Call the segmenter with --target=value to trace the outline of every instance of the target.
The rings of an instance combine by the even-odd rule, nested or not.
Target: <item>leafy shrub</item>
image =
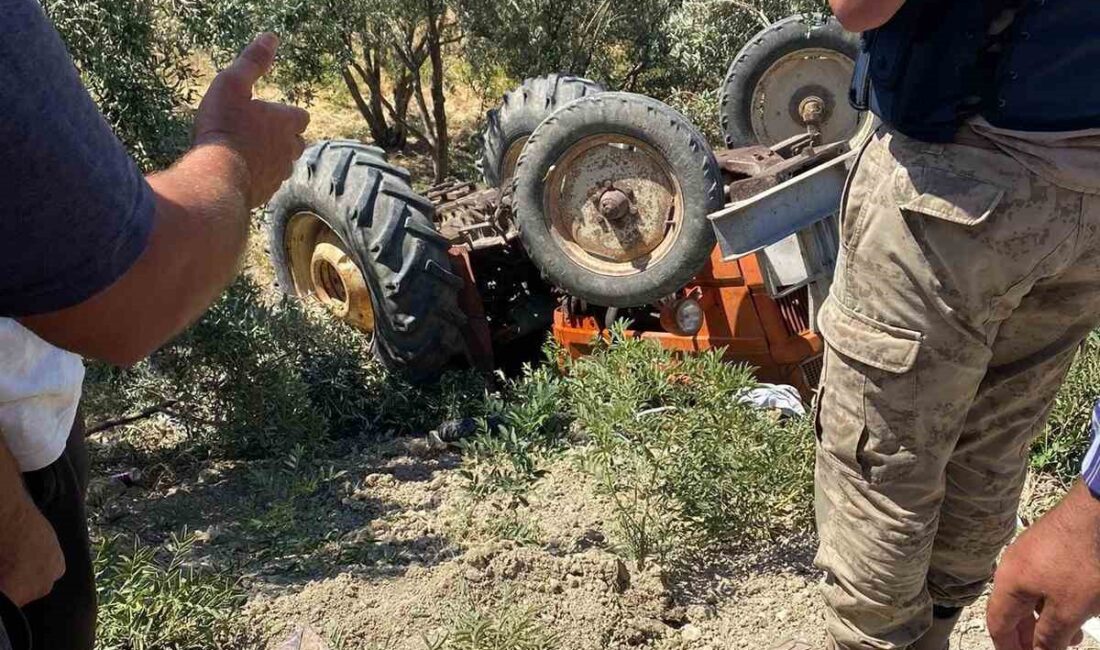
[[[585,461],[614,502],[619,528],[631,553],[640,565],[653,556],[663,561],[703,545],[720,544],[741,536],[762,536],[808,520],[812,499],[812,437],[804,420],[783,421],[737,401],[737,395],[756,384],[748,367],[724,363],[718,353],[679,357],[651,342],[624,337],[621,323],[614,329],[610,343],[570,365],[567,381],[569,399],[578,427],[591,437]]]
[[[1081,348],[1054,404],[1049,420],[1043,432],[1033,444],[1031,451],[1031,465],[1033,469],[1053,474],[1065,482],[1073,481],[1078,475],[1081,461],[1088,447],[1090,438],[1090,419],[1093,406],[1100,397],[1100,333],[1094,331],[1087,339]]]
[[[464,411],[468,404],[480,403],[485,381],[474,373],[457,373],[445,378],[439,385],[418,389],[384,372],[371,358],[368,337],[296,300],[286,298],[275,304],[265,302],[257,285],[246,277],[239,278],[199,322],[147,361],[127,371],[96,364],[90,367],[84,404],[93,421],[147,409],[161,412],[186,430],[191,440],[215,455],[236,458],[268,458],[285,456],[300,446],[310,451],[333,439],[363,435],[375,436],[422,431]]]
[[[99,604],[97,649],[109,650],[208,650],[212,648],[243,647],[239,611],[247,598],[234,581],[219,576],[200,573],[185,562],[194,540],[174,538],[161,553],[157,548],[134,543],[131,550],[121,550],[118,537],[101,541],[95,548],[95,572]]]
[[[522,377],[507,384],[503,396],[495,393],[487,398],[484,408],[489,416],[480,418],[477,435],[464,443],[464,464],[461,471],[472,493],[504,492],[519,496],[545,472],[540,468],[543,458],[561,448],[569,423],[567,400],[560,377],[550,364],[535,368],[525,367]]]
[[[425,641],[426,650],[550,650],[559,646],[557,638],[542,625],[530,609],[500,603],[491,609],[470,607],[453,616],[445,633],[439,638]]]
[[[177,26],[171,2],[140,0],[39,0],[66,44],[91,95],[114,130],[138,162],[146,169],[164,168],[187,147],[189,140],[189,102],[193,99],[189,85],[195,75],[189,60],[189,42]]]

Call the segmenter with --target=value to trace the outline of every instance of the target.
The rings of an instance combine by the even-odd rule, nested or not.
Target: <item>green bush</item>
[[[368,337],[296,300],[285,298],[275,304],[266,303],[258,285],[242,276],[193,327],[148,360],[127,371],[93,363],[86,382],[85,409],[92,423],[147,409],[158,410],[187,431],[190,441],[223,458],[279,458],[300,447],[312,451],[333,439],[363,435],[376,436],[424,431],[449,418],[464,415],[470,403],[477,404],[484,394],[485,380],[473,372],[452,374],[437,385],[418,389],[384,372],[372,359]]]
[[[190,64],[189,42],[177,25],[172,3],[141,0],[39,0],[65,42],[91,95],[114,130],[138,162],[146,169],[162,168],[170,163],[187,147],[189,140],[191,91],[189,86],[196,74]]]
[[[1093,406],[1100,397],[1100,333],[1094,332],[1087,339],[1081,348],[1054,404],[1049,420],[1043,432],[1032,445],[1031,456],[1031,467],[1038,471],[1053,474],[1067,483],[1073,481],[1079,474],[1081,461],[1088,448],[1090,437],[1090,419]]]
[[[96,544],[94,561],[99,608],[97,626],[97,648],[104,650],[206,650],[217,648],[245,647],[239,613],[247,598],[235,581],[216,575],[204,574],[185,564],[194,540],[174,538],[163,550],[135,543],[130,550],[121,550],[119,538],[107,539]]]
[[[737,395],[756,384],[748,367],[724,363],[718,353],[679,357],[651,342],[626,338],[616,326],[610,344],[571,364],[567,381],[569,399],[578,427],[591,438],[585,461],[614,503],[620,531],[630,553],[640,565],[652,557],[665,561],[703,546],[725,543],[741,537],[762,537],[808,521],[812,500],[812,436],[805,420],[780,421],[774,416],[738,402]]]
[[[425,639],[425,650],[551,650],[558,647],[558,639],[541,624],[532,610],[508,604],[507,597],[489,609],[469,605],[452,617],[444,634],[434,639]]]
[[[476,496],[494,492],[504,492],[520,497],[533,482],[545,474],[540,465],[547,456],[560,449],[569,425],[567,398],[559,375],[550,364],[536,368],[526,367],[521,377],[508,383],[503,394],[490,395],[482,408],[486,415],[479,419],[477,435],[463,443],[464,461],[461,473],[467,480],[467,486]]]

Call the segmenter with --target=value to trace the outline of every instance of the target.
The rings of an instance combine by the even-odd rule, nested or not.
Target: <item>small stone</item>
[[[480,582],[487,577],[485,572],[474,567],[470,567],[465,573],[465,579],[470,582]]]
[[[205,530],[199,530],[194,533],[194,538],[197,542],[207,544],[215,544],[222,535],[222,530],[220,526],[213,525]]]
[[[714,606],[710,605],[692,605],[687,608],[687,616],[690,621],[708,621],[714,619],[716,615],[716,610]]]
[[[591,548],[603,546],[606,540],[605,535],[600,531],[596,529],[588,529],[575,541],[575,548],[578,550],[585,550]]]
[[[432,458],[437,455],[437,451],[432,446],[430,442],[427,438],[415,438],[407,442],[405,446],[409,454],[415,457],[422,458]]]
[[[217,482],[222,476],[222,472],[215,467],[207,467],[200,471],[197,477],[197,482],[200,484],[212,484]]]
[[[477,547],[472,549],[465,555],[464,559],[467,564],[478,569],[485,569],[495,554],[492,548],[488,547]]]
[[[686,643],[693,643],[700,640],[703,635],[703,631],[698,627],[692,624],[686,624],[680,631],[682,640]]]
[[[395,479],[391,474],[383,473],[373,473],[365,476],[363,480],[363,485],[370,487],[377,487],[391,485],[395,483]]]

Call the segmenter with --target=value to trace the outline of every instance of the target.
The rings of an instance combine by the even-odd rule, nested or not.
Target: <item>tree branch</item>
[[[87,437],[115,428],[143,420],[162,413],[167,413],[167,409],[177,403],[177,400],[171,399],[149,407],[135,414],[116,419],[103,422],[86,429],[85,436]]]

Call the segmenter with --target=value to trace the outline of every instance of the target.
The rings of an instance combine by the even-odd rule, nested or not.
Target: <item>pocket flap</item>
[[[849,309],[830,297],[823,305],[818,317],[820,329],[826,342],[839,353],[857,361],[885,371],[900,374],[912,369],[916,361],[922,339],[922,333],[881,323]]]
[[[1005,195],[1005,189],[990,183],[936,168],[923,166],[900,168],[896,171],[895,182],[896,199],[900,208],[968,226],[979,224],[989,217]]]

